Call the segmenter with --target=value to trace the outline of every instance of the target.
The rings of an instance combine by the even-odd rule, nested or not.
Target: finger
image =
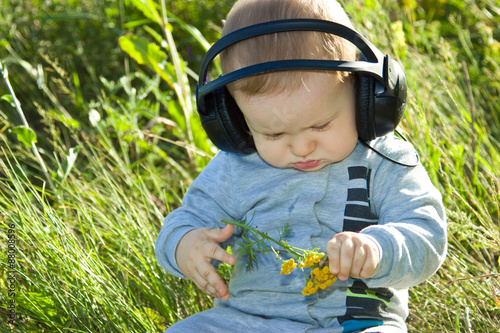
[[[227,287],[215,270],[210,264],[205,267],[201,267],[198,273],[198,281],[200,289],[207,291],[211,295],[215,297],[224,300],[228,300],[229,296]]]
[[[204,252],[209,260],[213,259],[232,265],[235,263],[235,257],[220,247],[217,243],[207,242],[204,247],[203,254]]]
[[[363,269],[366,262],[367,254],[365,248],[362,246],[360,246],[354,242],[355,246],[354,251],[352,262],[352,264],[349,275],[354,278],[359,278],[360,274]]]
[[[329,268],[331,272],[331,273],[336,275],[339,273],[340,261],[340,251],[342,244],[340,237],[333,237],[327,244],[327,252],[329,264]]]
[[[194,268],[195,274],[194,278],[197,280],[195,282],[199,288],[208,292],[213,296],[217,297],[227,292],[227,288],[214,267],[211,262],[213,258],[220,261],[224,260],[230,264],[234,263],[234,257],[225,251],[217,244],[207,241],[201,249],[201,252],[206,254],[190,266]],[[231,259],[224,259],[225,256],[229,256]]]
[[[195,269],[192,273],[190,278],[196,285],[200,289],[212,295],[216,295],[216,288],[210,283],[208,279],[210,275],[211,270],[215,270],[211,265],[203,264],[198,264]]]
[[[340,251],[340,261],[338,277],[341,280],[347,280],[351,270],[355,249],[355,244],[351,238],[347,238],[343,240],[342,245]]]
[[[378,251],[373,250],[372,248],[368,248],[366,252],[367,252],[365,262],[361,271],[360,272],[360,277],[363,278],[368,278],[372,276],[375,271],[375,270],[378,265],[379,260],[378,255]]]
[[[210,245],[216,245],[216,248],[207,249],[209,250],[205,253],[211,253],[211,258],[224,262],[232,266],[235,262],[234,256],[230,254],[215,243],[207,243]],[[219,243],[224,241],[231,237],[234,232],[234,226],[229,224],[225,228],[221,229],[214,229],[209,232],[209,238],[214,241]]]
[[[212,229],[209,233],[209,237],[213,240],[220,243],[225,241],[231,237],[233,235],[234,231],[234,226],[231,224],[227,224],[224,228],[218,229]]]

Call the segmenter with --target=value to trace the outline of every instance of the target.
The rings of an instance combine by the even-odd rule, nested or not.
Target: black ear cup
[[[236,102],[229,92],[225,85],[210,94],[206,94],[204,102],[205,110],[200,110],[200,116],[202,125],[208,136],[217,147],[222,150],[227,152],[243,154],[250,154],[256,151],[253,140],[245,121],[243,115]]]
[[[357,123],[358,135],[362,141],[370,141],[393,132],[396,128],[404,115],[407,95],[407,88],[405,75],[398,62],[386,56],[384,60],[384,85],[373,76],[364,74],[360,74],[358,78],[357,95]],[[363,54],[359,56],[363,59]]]
[[[407,86],[406,77],[402,67],[397,61],[390,59],[388,67],[389,67],[387,75],[387,85],[388,87],[394,95],[395,99],[394,106],[393,104],[394,116],[393,121],[395,125],[393,130],[397,127],[402,118],[403,118],[406,106],[407,94]]]
[[[359,75],[357,89],[357,103],[356,107],[357,111],[356,116],[358,135],[360,139],[366,142],[375,139],[374,118],[374,105],[375,101],[374,90],[375,83],[373,78],[367,75]]]

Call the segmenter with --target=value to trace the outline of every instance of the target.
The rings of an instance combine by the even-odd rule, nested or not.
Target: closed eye
[[[275,140],[279,138],[284,134],[282,133],[276,133],[272,134],[265,134],[265,137],[270,140]]]
[[[321,125],[312,127],[313,130],[319,131],[323,131],[327,129],[331,125],[331,121],[330,121],[326,123]]]

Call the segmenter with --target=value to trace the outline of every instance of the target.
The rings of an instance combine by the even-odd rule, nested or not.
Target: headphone
[[[196,92],[197,107],[203,127],[211,141],[221,150],[245,155],[256,152],[254,143],[240,109],[226,87],[230,83],[249,76],[278,71],[293,70],[347,71],[360,73],[356,91],[356,118],[358,134],[361,141],[367,142],[394,132],[404,114],[407,95],[406,77],[398,62],[385,55],[363,36],[350,28],[334,22],[314,19],[288,19],[267,22],[249,26],[235,31],[219,39],[207,52],[202,62]],[[226,48],[240,41],[261,35],[286,31],[314,31],[333,34],[352,42],[361,52],[359,61],[344,61],[301,59],[271,61],[242,68],[221,76],[212,81],[208,81],[208,69],[214,58]]]

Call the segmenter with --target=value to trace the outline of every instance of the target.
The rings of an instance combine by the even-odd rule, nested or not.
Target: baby
[[[393,128],[397,125],[404,109],[405,87],[402,76],[399,89],[392,74],[400,68],[390,61],[384,85],[366,73],[372,69],[361,69],[364,75],[358,76],[356,63],[358,36],[349,41],[332,33],[291,30],[252,37],[224,47],[220,56],[224,75],[209,84],[224,83],[213,92],[203,93],[203,81],[198,92],[199,111],[208,134],[222,151],[218,153],[188,189],[181,206],[168,215],[156,243],[156,252],[160,264],[172,274],[192,280],[199,288],[218,298],[212,309],[193,315],[171,326],[168,332],[406,332],[405,320],[408,315],[408,288],[424,281],[434,274],[444,260],[447,246],[445,214],[441,198],[420,162],[405,163],[409,156],[416,156],[411,145],[384,130],[385,119],[371,121],[372,113],[396,112]],[[299,269],[280,276],[280,264],[273,255],[259,254],[257,268],[246,271],[246,259],[238,256],[242,229],[221,223],[222,219],[233,221],[247,219],[252,227],[279,239],[278,229],[288,222],[293,231],[287,240],[290,245],[305,249],[319,249],[327,254],[329,271],[339,277],[331,286],[312,295],[303,295],[304,277]],[[224,26],[223,36],[234,36],[234,31],[261,23],[289,19],[307,19],[324,20],[341,24],[340,35],[351,34],[351,23],[341,6],[334,0],[240,0],[233,7]],[[215,269],[219,261],[235,266],[228,288]],[[319,59],[330,63],[324,66],[314,61],[314,68],[280,60]],[[263,70],[246,75],[245,70],[267,62]],[[388,103],[372,106],[394,92],[396,97]],[[230,244],[235,257],[224,250]],[[334,64],[339,70],[324,69]],[[298,25],[303,20],[289,22]]]

